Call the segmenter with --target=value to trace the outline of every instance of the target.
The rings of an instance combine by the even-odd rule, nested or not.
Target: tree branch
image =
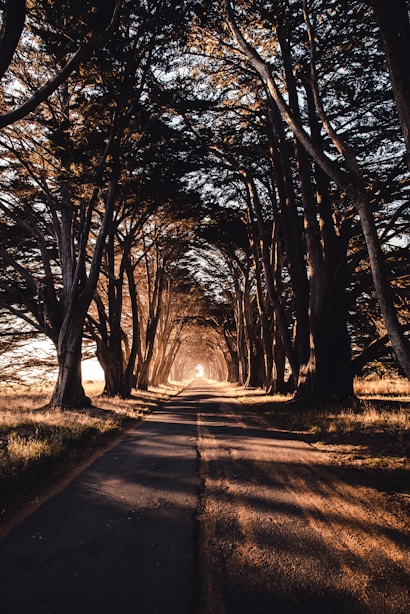
[[[384,353],[386,353],[386,347],[389,342],[389,338],[388,334],[385,335],[376,339],[375,339],[354,358],[352,360],[352,367],[354,375],[360,375],[362,370],[365,365]],[[410,329],[410,325],[408,324],[402,327],[403,332],[408,332]]]
[[[235,16],[231,5],[230,0],[223,0],[227,23],[239,46],[241,56],[245,56],[258,75],[276,104],[285,121],[296,137],[305,149],[310,155],[315,163],[318,164],[339,187],[343,192],[350,188],[350,181],[348,175],[341,170],[328,156],[317,148],[309,135],[294,115],[289,107],[286,103],[272,74],[268,65],[259,54],[255,48],[250,45],[241,32],[235,20]]]
[[[50,96],[69,76],[81,63],[91,55],[94,50],[102,46],[109,38],[114,31],[117,25],[121,4],[121,0],[116,0],[115,6],[111,20],[109,24],[102,34],[84,43],[70,59],[56,76],[49,81],[42,87],[28,100],[16,109],[0,116],[0,129],[17,121],[24,117],[36,108]],[[11,0],[10,4],[15,0]]]

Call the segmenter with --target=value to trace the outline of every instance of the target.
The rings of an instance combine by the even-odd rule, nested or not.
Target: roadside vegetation
[[[339,403],[329,404],[325,408],[319,405],[303,403],[282,395],[267,397],[262,390],[252,389],[245,390],[233,387],[229,389],[230,393],[265,416],[277,428],[292,431],[321,450],[329,453],[331,461],[335,465],[346,468],[352,478],[357,478],[383,491],[400,496],[406,504],[410,504],[410,381],[398,378],[367,378],[355,381],[355,390],[358,400],[354,405],[347,407]]]
[[[101,396],[102,384],[88,383],[85,387],[93,402],[92,407],[77,410],[63,411],[59,409],[52,410],[47,404],[50,392],[48,388],[25,390],[21,389],[0,393],[0,522],[6,519],[28,504],[36,501],[44,491],[95,454],[99,450],[105,448],[127,429],[135,425],[154,408],[165,402],[182,388],[175,385],[167,385],[141,392],[128,399]]]

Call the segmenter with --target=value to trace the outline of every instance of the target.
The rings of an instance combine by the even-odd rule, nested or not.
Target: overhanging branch
[[[121,4],[121,0],[117,0],[115,6],[111,19],[109,24],[102,34],[84,43],[70,59],[56,76],[51,79],[42,87],[28,100],[16,109],[0,116],[0,129],[23,118],[35,109],[51,95],[69,76],[81,63],[91,55],[94,50],[102,46],[109,38],[115,30],[118,20]]]

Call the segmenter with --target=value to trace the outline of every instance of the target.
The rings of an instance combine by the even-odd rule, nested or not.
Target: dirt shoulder
[[[282,397],[267,398],[262,391],[244,390],[234,387],[228,387],[229,393],[253,411],[263,416],[276,428],[290,431],[319,450],[327,453],[329,464],[341,468],[349,482],[367,485],[385,495],[385,502],[397,513],[406,518],[410,518],[410,399],[406,397],[381,396],[360,398],[355,407],[330,406],[326,408],[298,403]]]
[[[304,614],[308,612],[405,614],[409,611],[410,601],[408,578],[410,573],[408,553],[410,524],[404,508],[371,483],[366,468],[356,469],[342,462],[343,454],[326,448],[324,440],[320,446],[305,425],[297,428],[303,409],[294,405],[279,408],[279,403],[266,407],[266,400],[259,403],[235,403],[226,398],[227,390],[221,389],[220,398],[211,399],[201,413],[198,445],[203,484],[201,527],[203,593],[201,614],[218,613],[246,614],[257,611],[262,614],[276,611],[282,614]]]

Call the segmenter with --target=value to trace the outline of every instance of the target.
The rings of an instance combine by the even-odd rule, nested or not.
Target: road
[[[328,462],[327,456],[289,432],[275,430],[261,417],[224,394],[222,388],[198,381],[127,434],[119,444],[99,457],[63,490],[46,501],[0,542],[0,613],[5,614],[81,614],[114,613],[236,614],[363,613],[398,614],[410,612],[410,535],[384,505],[382,497],[372,489],[348,484]]]

